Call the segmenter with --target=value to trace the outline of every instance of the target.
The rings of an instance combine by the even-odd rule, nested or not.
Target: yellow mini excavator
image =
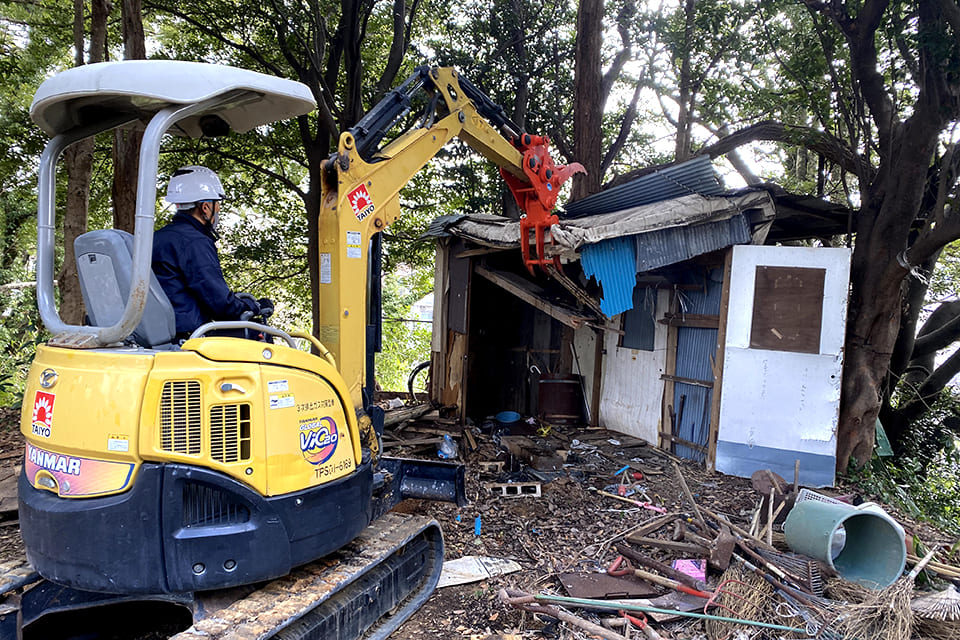
[[[385,638],[421,605],[437,583],[444,554],[438,523],[390,511],[403,498],[438,499],[463,503],[463,467],[441,462],[394,459],[381,456],[382,414],[363,405],[367,368],[367,293],[370,240],[400,215],[398,192],[446,143],[457,136],[498,165],[524,213],[522,245],[527,266],[544,265],[543,238],[560,185],[579,165],[555,166],[544,138],[526,134],[504,117],[501,109],[452,69],[421,67],[340,138],[338,150],[324,164],[319,232],[320,336],[281,330],[256,317],[201,326],[185,341],[176,339],[172,307],[150,271],[160,144],[174,135],[196,137],[248,130],[314,110],[310,89],[299,83],[236,68],[175,61],[126,61],[87,65],[62,72],[40,85],[31,108],[32,119],[51,136],[39,167],[37,289],[39,312],[53,339],[38,348],[24,396],[21,427],[26,443],[19,488],[19,515],[26,560],[0,567],[0,638],[136,637],[137,630],[156,633],[161,624],[178,638]],[[58,158],[71,143],[121,126],[144,130],[139,164],[135,233],[95,230],[77,238],[75,251],[89,325],[68,325],[60,319],[54,297],[55,213]],[[251,329],[265,340],[215,336],[219,329]]]

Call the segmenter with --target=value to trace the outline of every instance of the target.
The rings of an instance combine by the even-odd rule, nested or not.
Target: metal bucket
[[[906,549],[902,530],[893,519],[883,512],[856,509],[848,505],[809,500],[797,502],[786,518],[784,528],[787,543],[793,551],[818,559],[836,570],[841,577],[871,589],[880,589],[893,583],[903,572],[906,560]]]

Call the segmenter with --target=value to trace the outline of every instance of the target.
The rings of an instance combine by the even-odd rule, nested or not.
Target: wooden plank
[[[691,448],[704,453],[708,453],[707,447],[676,436],[672,434],[661,431],[659,434],[661,438],[669,441],[678,444]]]
[[[474,271],[478,274],[539,310],[562,323],[574,329],[582,327],[586,322],[592,318],[580,315],[572,310],[545,300],[541,297],[543,290],[533,283],[515,274],[504,272],[496,272],[479,263],[474,266]]]
[[[672,375],[662,374],[660,377],[661,380],[665,380],[709,388],[713,388],[714,384],[713,381],[708,381],[688,378]]]
[[[384,417],[384,427],[396,425],[406,421],[415,419],[424,415],[430,411],[432,407],[429,403],[422,404],[411,407],[407,407],[386,411]]]
[[[448,268],[450,239],[442,239],[437,243],[434,294],[434,311],[431,341],[431,357],[433,362],[429,390],[430,399],[440,404],[446,404],[443,399],[443,391],[446,386],[448,371],[447,357],[449,344],[448,335],[449,277]]]
[[[449,406],[458,405],[461,397],[461,389],[464,385],[463,380],[465,352],[467,342],[465,335],[449,329],[448,334],[448,355],[445,368],[446,372],[445,379],[446,383],[441,391],[441,404]],[[462,406],[459,410],[462,414]]]
[[[561,271],[551,264],[546,265],[547,272],[562,286],[566,289],[579,301],[596,314],[597,318],[606,320],[606,317],[601,308],[599,301]]]
[[[603,341],[605,340],[606,334],[599,330],[594,330],[595,348],[593,378],[593,383],[591,397],[590,426],[593,428],[598,428],[600,424],[600,410],[602,386],[603,357],[604,351]]]
[[[472,300],[473,259],[469,258],[465,260],[468,264],[466,271],[466,289],[464,305],[465,309],[465,327],[463,339],[463,356],[460,363],[460,377],[462,381],[458,403],[458,422],[461,427],[466,427],[467,415],[468,389],[470,385],[468,378],[471,344],[470,335]]]
[[[725,256],[720,308],[719,313],[721,321],[718,328],[717,347],[716,355],[712,364],[712,368],[714,379],[714,386],[711,401],[710,421],[708,433],[706,466],[709,471],[715,471],[716,459],[716,451],[719,427],[720,405],[722,390],[722,375],[724,362],[728,312],[730,304],[730,287],[733,247],[727,249]]]
[[[750,340],[750,348],[816,354],[820,353],[820,345],[826,268],[768,266],[760,265],[755,268],[755,288]]]
[[[702,557],[709,552],[708,550],[699,545],[689,543],[664,540],[633,535],[628,535],[625,539],[632,544],[643,546],[650,546],[677,553],[684,554],[695,557]]]
[[[678,343],[678,330],[677,326],[669,325],[667,331],[666,358],[664,369],[665,382],[661,410],[661,431],[669,434],[673,434],[673,425],[670,408],[673,402],[675,385],[672,379],[675,375]],[[658,436],[658,447],[672,452],[672,443]],[[671,308],[675,308],[677,303],[675,294],[671,300]]]
[[[662,324],[666,324],[670,326],[715,329],[719,327],[720,318],[718,315],[706,314],[666,314],[658,322]]]

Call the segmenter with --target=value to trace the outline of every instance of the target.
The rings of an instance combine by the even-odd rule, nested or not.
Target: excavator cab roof
[[[51,138],[41,156],[38,174],[37,298],[41,319],[54,337],[50,344],[87,348],[120,343],[131,335],[142,318],[149,284],[160,145],[167,134],[193,137],[223,135],[231,131],[242,133],[262,125],[308,113],[316,106],[311,90],[299,82],[228,66],[169,60],[138,60],[98,63],[72,68],[47,79],[37,90],[30,111],[32,118]],[[65,148],[74,142],[121,126],[143,129],[138,172],[130,286],[123,312],[115,324],[107,327],[66,324],[60,317],[55,304],[54,286],[56,165]]]
[[[72,68],[47,79],[36,92],[30,111],[32,119],[51,137],[79,128],[103,129],[116,122],[128,122],[142,129],[158,111],[172,106],[201,103],[220,96],[232,98],[178,121],[168,132],[191,137],[226,133],[224,125],[233,131],[242,133],[261,125],[296,116],[314,110],[315,100],[309,89],[298,82],[234,67],[173,60],[140,60],[96,63]]]

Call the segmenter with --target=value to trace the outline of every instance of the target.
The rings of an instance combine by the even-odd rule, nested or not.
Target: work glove
[[[270,316],[274,311],[274,303],[270,299],[266,298],[261,298],[256,301],[258,302],[260,315],[264,317]]]

